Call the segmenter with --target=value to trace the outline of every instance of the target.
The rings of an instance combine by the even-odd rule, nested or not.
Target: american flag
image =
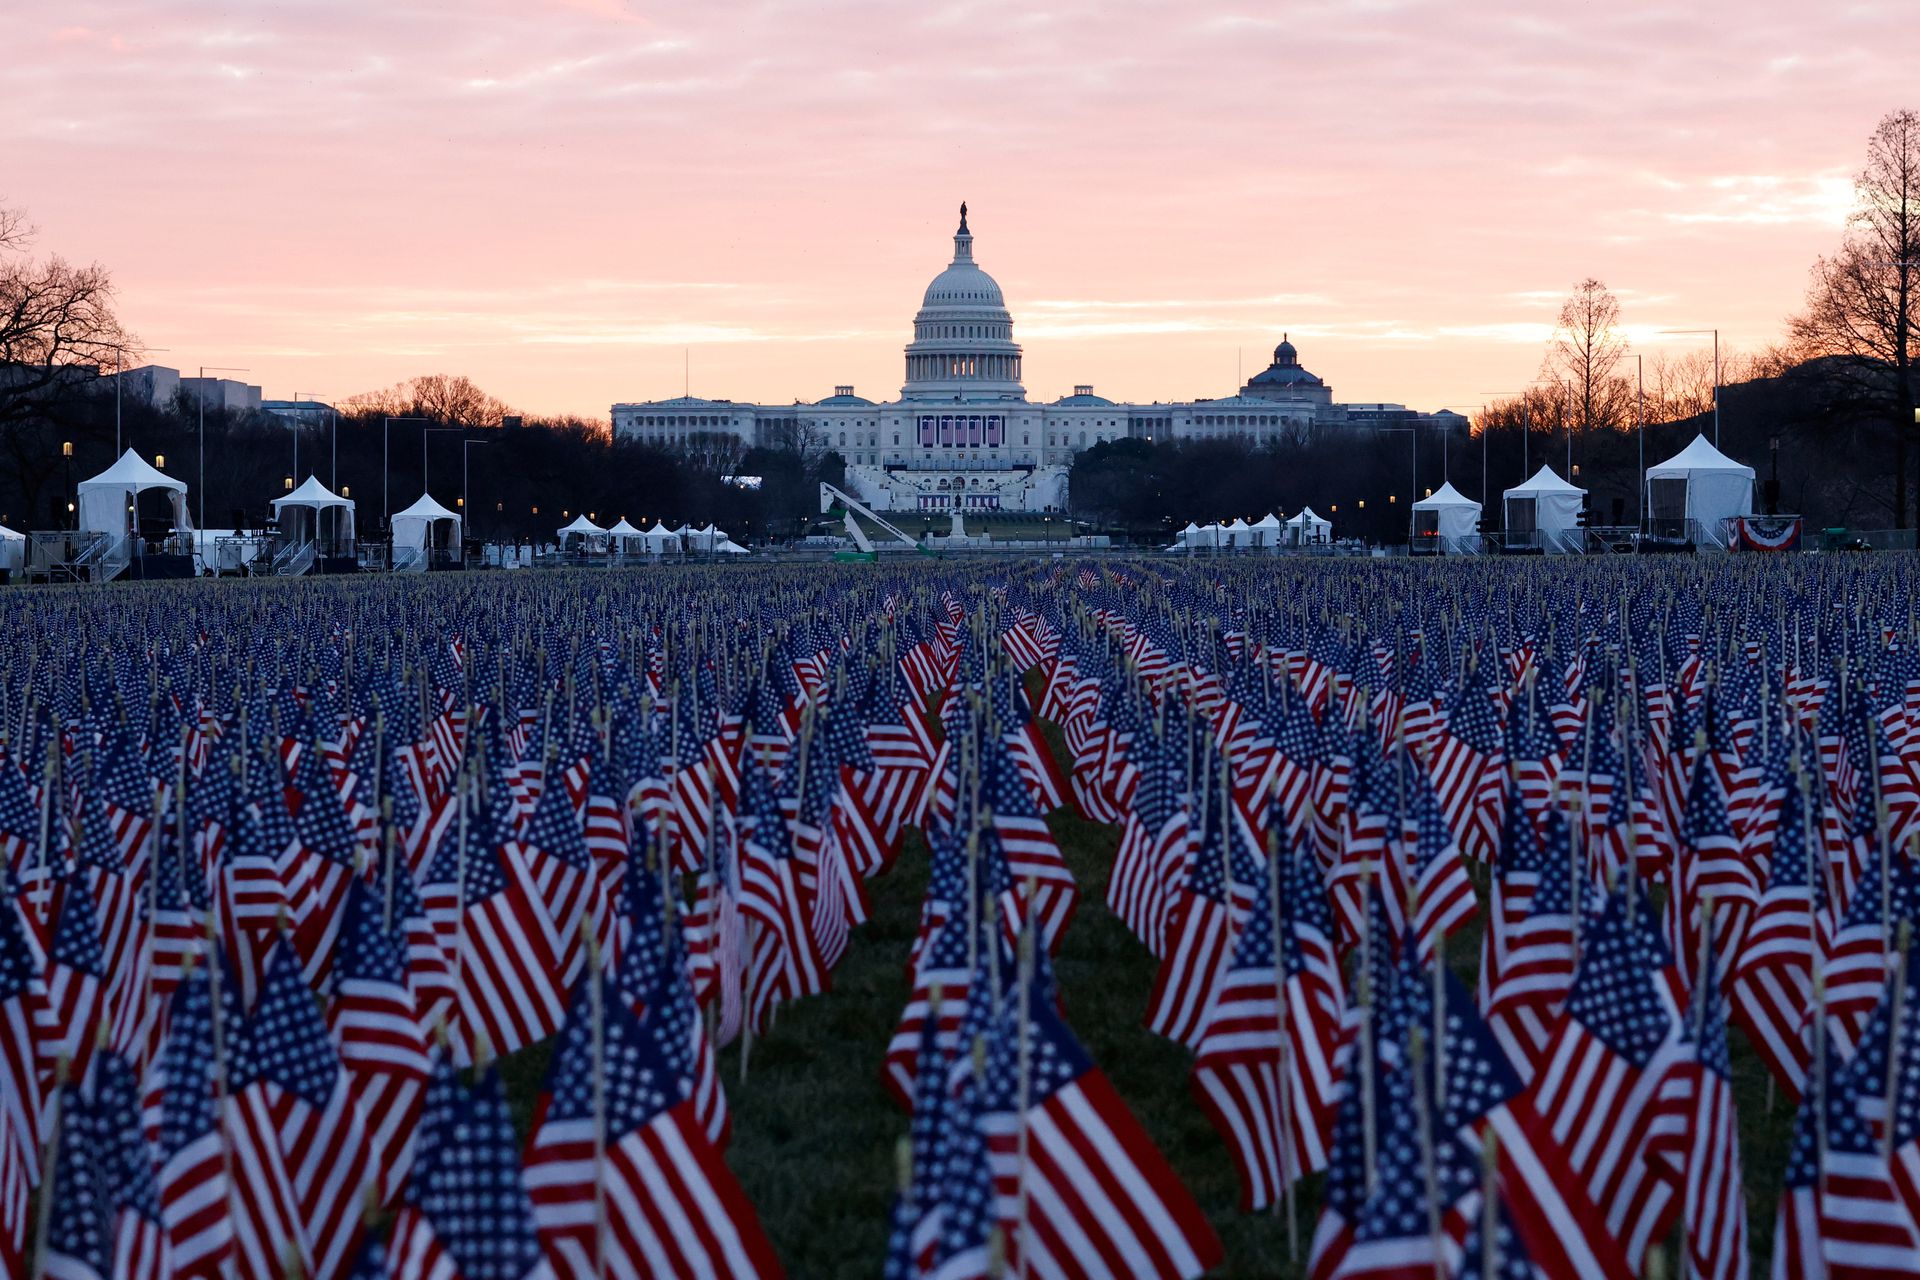
[[[427,1035],[408,985],[405,961],[399,940],[382,925],[382,905],[365,882],[355,879],[348,891],[333,972],[333,997],[327,1013],[328,1027],[339,1047],[354,1098],[364,1118],[370,1163],[379,1182],[381,1203],[390,1203],[404,1184],[412,1159],[411,1145],[429,1070]]]
[[[718,1078],[713,1046],[702,1021],[690,981],[681,927],[677,918],[661,909],[668,904],[659,898],[647,900],[636,894],[632,902],[631,932],[627,946],[622,950],[615,976],[620,998],[642,1018],[642,1028],[656,1039],[660,1059],[678,1074],[682,1089],[690,1097],[697,1118],[709,1140],[723,1148],[730,1134],[730,1116]]]
[[[232,1089],[228,1134],[237,1195],[245,1207],[236,1212],[236,1232],[244,1265],[258,1272],[283,1263],[285,1250],[293,1246],[310,1276],[332,1276],[342,1271],[356,1246],[368,1192],[377,1184],[363,1118],[326,1027],[291,947],[283,943],[270,954],[259,999],[247,1020],[228,1068]]]
[[[533,1210],[523,1178],[514,1129],[497,1068],[489,1066],[469,1096],[450,1081],[430,1091],[428,1109],[421,1122],[422,1144],[389,1244],[388,1280],[541,1280],[552,1275],[537,1234]]]
[[[107,973],[92,901],[83,880],[75,873],[62,887],[45,979],[45,1003],[39,1028],[42,1059],[49,1072],[55,1061],[66,1058],[74,1079],[83,1077],[94,1047],[105,1004]]]
[[[1254,897],[1207,1016],[1196,1051],[1192,1088],[1228,1146],[1240,1176],[1242,1210],[1257,1210],[1274,1204],[1287,1182],[1325,1167],[1337,1095],[1336,1054],[1344,1012],[1332,939],[1332,918],[1316,873],[1303,855],[1273,867],[1273,891]]]
[[[568,976],[552,946],[555,929],[531,883],[515,841],[494,823],[487,807],[481,804],[470,821],[464,848],[458,840],[444,843],[427,872],[420,896],[458,984],[457,1047],[471,1055],[482,1035],[496,1052],[511,1053],[551,1034],[559,1026]]]
[[[1810,1066],[1807,1095],[1796,1118],[1775,1226],[1773,1275],[1778,1280],[1851,1280],[1920,1274],[1920,1234],[1910,1209],[1896,1187],[1886,1156],[1862,1113],[1862,1075],[1817,1052]]]
[[[1656,1149],[1683,1120],[1686,1097],[1671,1092],[1685,1077],[1678,1069],[1691,1056],[1678,1003],[1679,981],[1648,918],[1650,909],[1630,887],[1615,892],[1580,940],[1580,961],[1562,1023],[1532,1083],[1531,1102],[1604,1218],[1607,1230],[1636,1269],[1649,1243],[1659,1238],[1679,1208],[1676,1170]]]
[[[1218,797],[1203,797],[1199,802],[1205,807],[1200,841],[1186,867],[1184,879],[1171,904],[1168,917],[1167,948],[1156,976],[1144,1025],[1158,1034],[1196,1048],[1204,1030],[1208,1007],[1234,947],[1234,925],[1224,806]]]
[[[810,925],[807,899],[787,822],[766,769],[751,760],[743,766],[740,821],[743,836],[740,863],[740,911],[751,923],[748,948],[747,1011],[755,1032],[761,1031],[777,1002],[826,991],[831,978],[819,954]]]
[[[113,1274],[113,1208],[111,1190],[97,1142],[97,1126],[77,1084],[60,1087],[53,1106],[55,1124],[49,1146],[50,1180],[44,1256],[37,1261],[39,1274],[64,1280],[110,1280]]]
[[[585,1280],[598,1275],[637,1280],[663,1274],[692,1277],[776,1277],[782,1271],[746,1197],[707,1137],[680,1075],[621,998],[592,998],[588,977],[579,990],[548,1074],[549,1102],[529,1144],[527,1180],[534,1220],[558,1275]],[[512,1129],[503,1123],[502,1149],[512,1155]]]
[[[1683,1206],[1689,1274],[1699,1280],[1740,1280],[1748,1274],[1747,1227],[1742,1169],[1727,1032],[1727,1010],[1718,969],[1709,950],[1701,966],[1708,980],[1697,984],[1688,1018],[1696,1048],[1692,1060],[1681,1068],[1691,1075],[1692,1105],[1688,1112],[1684,1146],[1685,1189]]]
[[[93,1154],[101,1163],[101,1176],[107,1201],[114,1265],[109,1280],[160,1280],[165,1274],[164,1237],[155,1172],[154,1153],[142,1131],[139,1089],[132,1064],[118,1054],[109,1052],[95,1055],[88,1085],[88,1112],[93,1125]]]
[[[1208,1220],[1103,1073],[1090,1060],[1059,1016],[1050,985],[1037,974],[1021,998],[1007,998],[990,1043],[980,1116],[997,1195],[997,1213],[1010,1266],[1017,1274],[1061,1278],[1113,1274],[1146,1277],[1195,1277],[1219,1262],[1224,1251]]]
[[[1812,1003],[1813,956],[1828,947],[1833,925],[1817,822],[1810,824],[1807,802],[1799,786],[1789,785],[1781,804],[1765,888],[1728,982],[1733,1016],[1789,1098],[1799,1101],[1812,1051],[1806,1032]]]
[[[1584,926],[1589,885],[1583,868],[1577,867],[1568,825],[1558,812],[1550,813],[1538,862],[1537,880],[1519,920],[1507,930],[1498,976],[1485,1008],[1486,1017],[1514,1066],[1529,1080],[1542,1064],[1574,981],[1579,932]]]
[[[1490,861],[1498,847],[1500,825],[1506,801],[1506,763],[1499,722],[1490,691],[1476,668],[1450,702],[1444,730],[1430,759],[1433,782],[1442,807],[1465,856],[1483,862]]]
[[[981,806],[990,813],[990,829],[1025,908],[1038,927],[1041,940],[1050,952],[1056,952],[1078,904],[1078,889],[1049,828],[1034,807],[1004,746],[984,736],[980,741]],[[1007,920],[1008,927],[1017,931],[1018,921]],[[1026,899],[1029,881],[1032,885],[1031,899]]]
[[[215,1280],[229,1273],[234,1240],[234,1222],[221,1117],[216,1108],[214,1008],[209,970],[201,966],[189,970],[173,995],[166,1040],[157,1065],[162,1087],[158,1177],[161,1217],[166,1234],[169,1265],[176,1280]],[[223,1054],[235,1052],[233,1019],[227,1016],[220,1035]]]

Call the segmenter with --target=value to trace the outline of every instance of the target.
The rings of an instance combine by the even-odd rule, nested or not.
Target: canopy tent
[[[659,553],[682,550],[681,535],[666,527],[663,522],[656,521],[656,525],[644,535],[647,540],[647,548],[650,552]]]
[[[689,526],[684,526],[675,532],[680,538],[685,549],[690,552],[710,553],[720,550],[720,544],[727,540],[726,535],[717,530],[711,523],[702,529],[694,529]]]
[[[321,553],[330,556],[344,556],[353,554],[355,534],[355,508],[351,500],[333,493],[311,475],[292,493],[272,501],[271,505],[280,527],[283,541],[299,544],[310,542],[319,544]],[[334,512],[331,536],[323,537],[324,517],[328,511]]]
[[[1569,483],[1544,464],[1530,479],[1504,492],[1505,528],[1509,545],[1537,545],[1548,553],[1579,551],[1583,546],[1579,518],[1587,491]]]
[[[22,568],[25,562],[26,539],[23,535],[0,524],[0,571],[16,570]]]
[[[192,525],[186,506],[187,485],[159,471],[129,448],[111,467],[77,486],[78,527],[81,531],[103,533],[118,538],[133,532],[138,495],[148,491],[162,491],[168,495],[174,531],[191,531]]]
[[[462,517],[439,504],[428,494],[424,494],[414,504],[393,516],[391,522],[396,568],[400,567],[401,552],[407,552],[408,558],[424,563],[428,550],[450,550],[458,561],[461,545]]]
[[[1303,507],[1299,513],[1285,522],[1286,540],[1287,545],[1323,544],[1331,541],[1331,521],[1319,516],[1309,507]]]
[[[749,554],[748,549],[736,543],[729,537],[723,534],[720,541],[714,548],[715,553],[735,555]]]
[[[1455,552],[1465,549],[1466,540],[1476,535],[1482,507],[1480,503],[1461,494],[1448,482],[1437,491],[1413,504],[1412,532],[1415,546],[1431,544],[1442,552]]]
[[[1646,470],[1646,505],[1650,532],[1658,536],[1683,539],[1696,545],[1725,546],[1725,520],[1751,514],[1755,469],[1732,460],[1699,435],[1674,457]]]
[[[1174,539],[1167,549],[1172,550],[1186,549],[1193,546],[1195,537],[1199,532],[1199,526],[1190,521],[1185,526],[1175,534]]]
[[[596,524],[583,513],[575,518],[570,524],[556,531],[562,552],[579,550],[594,553],[606,550],[608,545],[608,530]]]
[[[632,525],[624,516],[606,531],[615,551],[623,554],[648,552],[645,532]]]
[[[1275,514],[1269,513],[1261,519],[1250,526],[1253,539],[1252,545],[1267,547],[1278,546],[1282,540],[1284,526]]]

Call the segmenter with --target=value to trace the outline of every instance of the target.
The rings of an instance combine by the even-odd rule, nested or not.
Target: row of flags
[[[1047,820],[1067,813],[1114,829],[1105,902],[1157,961],[1142,1025],[1188,1050],[1191,1091],[1238,1169],[1242,1211],[1278,1213],[1274,1239],[1313,1274],[1637,1275],[1676,1230],[1690,1274],[1735,1277],[1750,1265],[1729,1037],[1744,1037],[1798,1117],[1772,1253],[1776,1276],[1920,1272],[1920,1070],[1907,994],[1920,827],[1920,679],[1910,565],[1829,560],[1790,564],[1439,566],[1044,563],[342,584],[212,593],[185,587],[0,601],[13,646],[0,667],[0,1272],[115,1277],[773,1275],[781,1265],[725,1157],[732,1127],[716,1056],[737,1041],[743,1079],[784,1002],[826,995],[910,829],[924,832],[932,866],[908,965],[912,994],[875,1068],[910,1120],[884,1268],[889,1276],[1197,1276],[1222,1259],[1207,1217],[1072,1031],[1050,965],[1086,903]],[[513,1130],[496,1061],[542,1041],[554,1046],[527,1138]]]

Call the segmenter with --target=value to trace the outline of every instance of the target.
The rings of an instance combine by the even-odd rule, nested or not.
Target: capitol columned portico
[[[1441,426],[1464,423],[1455,414],[1415,415],[1399,405],[1336,405],[1325,382],[1300,367],[1295,346],[1283,339],[1271,365],[1229,398],[1183,402],[1120,404],[1096,395],[1089,385],[1048,404],[1029,403],[1022,380],[1022,354],[1000,286],[976,261],[964,203],[949,265],[927,285],[905,352],[905,381],[898,400],[876,404],[843,385],[815,404],[758,405],[688,396],[611,406],[615,435],[668,446],[695,443],[711,433],[728,434],[748,445],[775,445],[798,438],[815,438],[845,458],[847,487],[877,509],[895,511],[1055,511],[1065,509],[1068,470],[1075,454],[1096,443],[1130,437],[1167,440],[1242,437],[1259,444],[1286,431],[1321,426],[1400,424],[1409,419]]]

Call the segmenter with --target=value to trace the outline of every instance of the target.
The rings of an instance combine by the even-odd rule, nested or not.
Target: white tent
[[[25,535],[0,525],[0,571],[18,570],[24,566],[26,543]]]
[[[1253,536],[1253,546],[1274,547],[1281,543],[1283,536],[1283,524],[1275,514],[1269,513],[1261,519],[1250,526]]]
[[[1184,528],[1176,533],[1174,540],[1169,546],[1167,550],[1189,550],[1196,544],[1195,540],[1200,528],[1190,520]]]
[[[663,522],[657,521],[654,528],[646,532],[647,548],[650,552],[659,553],[681,550],[682,546],[680,535],[666,527]]]
[[[174,527],[177,531],[188,531],[193,527],[186,508],[187,485],[157,470],[130,448],[111,467],[77,486],[78,528],[83,531],[104,533],[117,537],[125,537],[134,527],[132,508],[140,493],[152,490],[164,491],[169,495]]]
[[[1331,541],[1331,522],[1319,516],[1309,507],[1303,507],[1299,513],[1285,522],[1287,545],[1323,544]]]
[[[575,518],[573,522],[557,531],[562,551],[583,550],[591,553],[605,551],[607,544],[608,530],[597,525],[583,513]]]
[[[1236,517],[1225,529],[1230,545],[1237,547],[1249,546],[1254,545],[1255,540],[1251,528],[1243,518]]]
[[[334,494],[312,475],[291,493],[272,501],[271,506],[280,525],[283,540],[297,543],[322,542],[326,549],[325,554],[340,556],[352,554],[355,532],[355,510],[352,501]],[[336,512],[332,536],[323,540],[321,534],[322,516],[329,510]]]
[[[717,553],[738,555],[749,554],[747,548],[736,543],[729,537],[722,535],[721,539],[714,549]]]
[[[645,532],[633,526],[624,516],[608,529],[607,533],[615,550],[623,554],[648,551]]]
[[[1534,535],[1533,541],[1547,553],[1577,551],[1583,548],[1583,540],[1579,527],[1579,516],[1587,491],[1569,483],[1544,464],[1529,480],[1504,492],[1505,528],[1511,546],[1527,541],[1521,535]]]
[[[1416,547],[1432,544],[1443,553],[1453,553],[1466,549],[1466,540],[1476,535],[1482,504],[1461,494],[1448,482],[1431,495],[1414,503],[1412,531]]]
[[[1751,514],[1755,469],[1729,459],[1700,435],[1670,460],[1649,468],[1646,473],[1646,498],[1650,532],[1676,537],[1682,536],[1697,545],[1725,546],[1725,520]]]
[[[452,550],[457,561],[461,546],[462,517],[439,504],[428,494],[424,494],[414,504],[393,516],[391,523],[396,568],[401,568],[402,553],[406,553],[406,558],[423,565],[426,551],[439,540],[441,546]],[[444,537],[439,531],[443,525]]]

